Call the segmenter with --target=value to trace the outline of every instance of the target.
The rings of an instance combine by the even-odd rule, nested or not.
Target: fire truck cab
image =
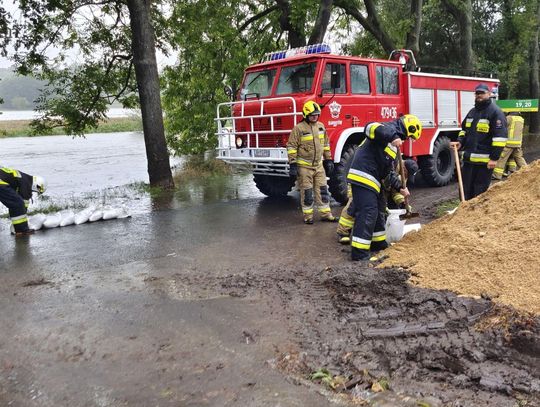
[[[371,121],[390,121],[408,113],[417,115],[423,124],[423,135],[418,141],[407,140],[402,149],[404,157],[416,160],[427,183],[434,186],[447,185],[453,177],[455,163],[450,148],[450,141],[456,139],[463,118],[474,105],[474,89],[478,83],[486,83],[496,91],[499,83],[498,79],[445,75],[420,72],[416,67],[412,53],[406,52],[407,58],[403,58],[403,53],[393,54],[389,60],[331,54],[329,45],[319,44],[311,46],[268,54],[264,62],[250,66],[245,71],[241,87],[234,101],[218,104],[216,117],[218,142],[217,157],[230,164],[252,164],[255,182],[260,191],[269,196],[284,196],[293,188],[294,180],[289,177],[286,145],[290,131],[302,118],[302,105],[309,100],[315,101],[323,108],[319,120],[326,126],[336,170],[329,179],[329,188],[335,200],[344,203],[347,199],[346,177],[355,149],[362,142],[364,126]]]

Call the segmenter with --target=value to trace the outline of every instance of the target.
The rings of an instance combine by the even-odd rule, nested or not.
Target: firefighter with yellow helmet
[[[393,166],[400,147],[406,139],[410,138],[416,140],[421,136],[422,125],[417,116],[407,114],[391,122],[385,123],[371,122],[364,127],[365,139],[355,152],[347,178],[348,182],[351,183],[353,199],[352,205],[354,209],[353,217],[355,218],[351,240],[351,259],[354,261],[369,260],[371,251],[378,251],[387,248],[385,224],[385,204],[383,182],[387,177],[390,187],[405,197],[410,194],[407,188],[402,186],[401,181]]]
[[[330,196],[326,179],[334,170],[334,164],[331,158],[329,140],[324,125],[318,121],[321,111],[320,105],[310,100],[304,104],[302,111],[304,119],[293,128],[288,139],[287,147],[290,177],[297,177],[297,184],[300,194],[304,223],[313,225],[314,207],[317,207],[323,221],[337,222],[338,218],[334,217],[330,208]]]

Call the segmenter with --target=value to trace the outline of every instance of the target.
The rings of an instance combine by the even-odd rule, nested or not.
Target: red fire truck
[[[416,141],[407,141],[402,148],[404,156],[417,161],[425,181],[434,187],[449,184],[454,172],[454,161],[449,142],[456,139],[462,119],[474,105],[474,89],[478,83],[487,83],[496,94],[499,83],[497,79],[423,73],[417,68],[412,52],[403,50],[393,52],[389,60],[375,59],[332,54],[328,45],[318,44],[311,46],[268,54],[265,61],[248,67],[245,71],[241,87],[234,101],[218,104],[217,111],[218,158],[230,164],[252,164],[255,184],[261,192],[269,196],[284,196],[293,188],[294,180],[289,177],[286,145],[290,131],[302,118],[302,106],[308,100],[315,100],[323,109],[319,120],[326,126],[336,170],[328,182],[333,198],[342,203],[347,201],[346,177],[355,149],[362,142],[364,125],[372,121],[389,121],[408,113],[417,115],[423,124],[422,137]]]

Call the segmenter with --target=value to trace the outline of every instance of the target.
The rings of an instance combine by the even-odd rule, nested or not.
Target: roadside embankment
[[[522,310],[540,314],[540,252],[538,245],[540,224],[540,159],[527,167],[510,176],[507,181],[496,183],[485,193],[474,199],[460,204],[454,214],[445,216],[423,227],[421,231],[406,235],[404,239],[384,252],[389,256],[379,267],[402,266],[412,274],[410,282],[426,288],[447,289],[461,294],[475,296],[482,295],[491,297],[497,302],[510,305]]]

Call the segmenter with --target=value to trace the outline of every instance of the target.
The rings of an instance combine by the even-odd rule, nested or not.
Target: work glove
[[[295,163],[290,163],[289,166],[289,174],[291,178],[297,177],[298,175],[298,171],[297,164]]]
[[[323,161],[323,165],[326,175],[329,176],[334,172],[334,164],[333,160],[329,159],[327,159]]]

